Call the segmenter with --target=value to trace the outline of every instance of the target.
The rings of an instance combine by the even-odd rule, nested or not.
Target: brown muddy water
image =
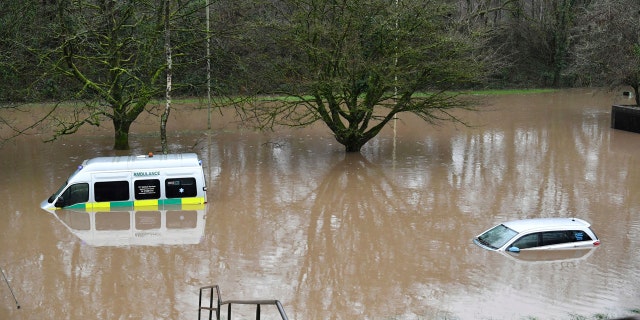
[[[622,95],[599,91],[574,90],[551,93],[491,97],[485,112],[463,115],[474,127],[427,125],[405,115],[366,146],[360,155],[346,154],[323,126],[263,134],[239,128],[230,114],[221,118],[216,112],[213,130],[206,131],[206,112],[177,107],[171,115],[169,140],[171,152],[196,152],[203,160],[208,183],[208,203],[204,210],[183,212],[129,212],[110,216],[62,211],[55,214],[40,209],[39,203],[53,193],[85,158],[158,151],[157,119],[146,117],[133,126],[130,152],[113,152],[111,127],[86,130],[53,143],[41,143],[45,135],[33,134],[5,144],[0,150],[0,265],[8,281],[0,283],[0,319],[197,319],[198,287],[219,284],[223,299],[279,299],[290,319],[566,319],[604,315],[610,317],[630,315],[640,304],[640,135],[610,128],[610,108]],[[590,221],[603,243],[599,248],[564,254],[510,256],[484,250],[471,243],[474,236],[497,223],[511,219],[573,215]],[[255,307],[234,307],[234,319],[255,319]],[[173,234],[143,233],[167,225],[187,232]],[[274,307],[262,306],[262,319],[278,319]],[[137,227],[124,237],[116,231],[130,230],[130,222]],[[29,114],[11,114],[27,120]],[[94,234],[78,231],[95,228]]]

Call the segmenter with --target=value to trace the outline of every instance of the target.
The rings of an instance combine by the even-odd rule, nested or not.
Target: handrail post
[[[209,300],[209,308],[214,308],[213,307],[213,286],[211,289],[211,297]],[[218,310],[220,307],[220,305],[219,304],[217,309],[216,307],[216,320],[220,320],[220,318],[218,315]],[[220,291],[218,291],[218,287],[216,284],[216,293],[218,296],[218,300],[220,300]],[[213,312],[209,311],[209,320],[211,320],[212,313]],[[210,310],[212,309],[208,309]]]
[[[256,320],[260,320],[260,309],[261,307],[260,306],[262,305],[258,304],[257,303],[256,319]]]
[[[209,315],[209,320],[212,320],[212,315],[211,308],[213,308],[213,287],[211,287],[210,294]]]
[[[221,306],[221,302],[222,302],[220,290],[218,285],[216,285],[217,302],[216,315],[216,320],[220,320],[220,315],[221,309],[220,311]]]
[[[202,319],[201,318],[201,307],[202,303],[201,305],[202,297],[202,288],[200,288],[199,292],[199,296],[198,313],[198,320]]]

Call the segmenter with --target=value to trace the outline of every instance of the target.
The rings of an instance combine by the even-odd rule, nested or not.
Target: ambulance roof
[[[179,167],[197,167],[202,166],[196,153],[184,153],[182,154],[170,154],[129,156],[99,157],[83,161],[82,169],[93,171],[114,171],[121,170],[144,169],[176,168]]]

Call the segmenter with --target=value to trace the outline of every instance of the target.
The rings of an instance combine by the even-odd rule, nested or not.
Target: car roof
[[[528,231],[539,230],[558,230],[570,228],[586,228],[591,227],[589,223],[581,219],[572,217],[570,218],[540,218],[516,220],[503,223],[503,225],[519,233]]]

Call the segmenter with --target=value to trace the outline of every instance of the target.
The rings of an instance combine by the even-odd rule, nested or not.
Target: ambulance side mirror
[[[56,201],[54,205],[55,207],[60,208],[64,207],[64,199],[61,195]]]

